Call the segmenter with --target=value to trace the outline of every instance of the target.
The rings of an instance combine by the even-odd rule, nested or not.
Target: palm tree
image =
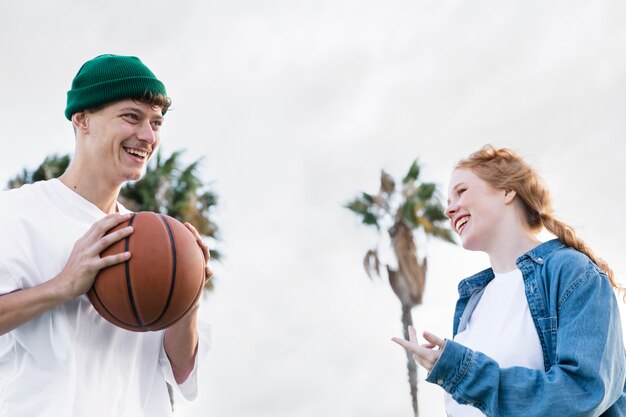
[[[405,339],[409,339],[408,326],[413,324],[411,312],[414,307],[422,303],[427,269],[427,257],[418,258],[416,235],[430,236],[454,243],[451,231],[447,226],[447,218],[439,198],[436,184],[418,181],[420,166],[415,159],[399,187],[393,178],[383,170],[380,179],[380,188],[376,196],[363,192],[344,206],[359,216],[365,225],[375,227],[381,234],[384,227],[391,238],[391,244],[398,266],[385,265],[390,286],[400,301],[402,310],[402,325]],[[411,354],[407,352],[408,373],[414,413],[418,417],[417,386],[417,368]],[[366,272],[371,279],[375,276],[380,277],[381,262],[376,248],[367,251],[363,261]]]
[[[20,186],[42,180],[48,180],[60,176],[66,169],[69,165],[70,161],[70,155],[60,155],[62,156],[56,155],[47,156],[37,169],[30,171],[25,168],[18,174],[7,182],[7,188],[11,189],[20,187]]]

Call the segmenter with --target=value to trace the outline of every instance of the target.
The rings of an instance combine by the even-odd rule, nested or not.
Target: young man
[[[24,186],[19,189],[0,193],[0,300],[0,416],[126,416],[131,417],[172,415],[166,382],[174,386],[187,400],[197,396],[196,377],[197,361],[207,347],[204,327],[199,334],[196,319],[197,307],[173,326],[164,331],[141,333],[129,332],[106,322],[92,307],[86,295],[100,269],[128,260],[132,254],[126,253],[100,258],[100,252],[133,232],[130,226],[105,236],[107,231],[129,218],[128,211],[116,201],[125,181],[140,179],[147,163],[159,144],[161,125],[170,103],[164,86],[137,57],[101,55],[85,63],[78,72],[67,95],[66,117],[72,122],[76,138],[74,159],[61,178]],[[208,262],[208,249],[192,226],[186,225],[195,234]],[[207,265],[207,280],[211,274]]]

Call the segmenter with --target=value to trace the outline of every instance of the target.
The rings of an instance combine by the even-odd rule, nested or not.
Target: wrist
[[[61,273],[52,279],[45,283],[51,297],[57,304],[61,304],[68,301],[73,299],[78,295],[74,295],[70,285],[66,282],[69,281],[63,277]]]

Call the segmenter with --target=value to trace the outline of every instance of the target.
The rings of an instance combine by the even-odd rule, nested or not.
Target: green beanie
[[[71,89],[67,93],[67,106],[65,110],[65,117],[70,121],[73,114],[86,109],[95,108],[110,102],[132,98],[140,98],[147,92],[167,96],[165,87],[139,58],[132,56],[124,56],[105,54],[84,63],[73,80]]]

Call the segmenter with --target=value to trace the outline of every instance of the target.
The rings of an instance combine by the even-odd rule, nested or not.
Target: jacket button
[[[439,379],[438,381],[437,379],[437,384],[441,386],[442,386],[444,382],[443,379]]]

